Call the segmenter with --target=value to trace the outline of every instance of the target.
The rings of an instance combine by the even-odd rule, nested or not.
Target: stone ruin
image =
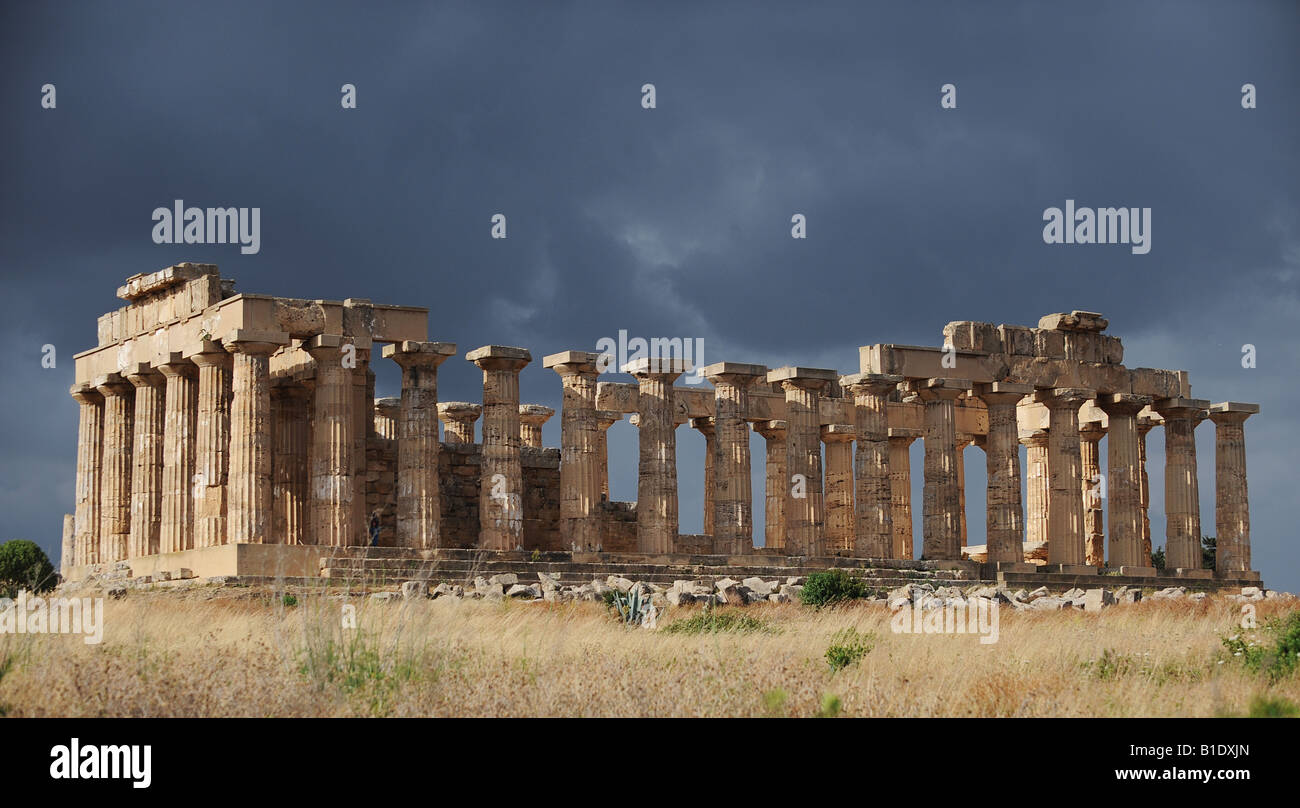
[[[1243,424],[1258,405],[1193,399],[1187,372],[1123,366],[1123,347],[1099,314],[1079,311],[1045,316],[1035,328],[964,321],[947,324],[940,348],[879,344],[861,347],[859,372],[722,362],[701,369],[713,390],[673,386],[690,365],[679,358],[639,359],[622,368],[635,383],[600,382],[600,354],[575,349],[542,358],[562,384],[561,448],[543,447],[540,427],[555,411],[519,401],[519,371],[534,359],[526,348],[488,345],[464,354],[484,372],[482,402],[438,402],[437,369],[458,347],[428,340],[427,309],[359,301],[304,300],[237,293],[212,265],[186,263],[131,278],[117,292],[128,304],[99,318],[99,346],[77,355],[73,396],[80,404],[75,514],[65,519],[63,574],[73,581],[115,568],[152,579],[218,576],[313,578],[342,570],[389,570],[400,580],[423,562],[425,575],[472,562],[475,569],[539,559],[590,572],[621,565],[630,574],[785,572],[851,566],[883,576],[938,569],[954,580],[1043,581],[1085,585],[1104,569],[1118,585],[1160,576],[1202,588],[1260,580],[1252,569]],[[676,434],[686,423],[706,440],[704,534],[679,534]],[[1195,428],[1207,418],[1215,427],[1217,570],[1202,570]],[[639,434],[637,502],[609,502],[607,430],[630,412]],[[1152,569],[1145,437],[1158,426],[1165,436],[1166,570]],[[986,547],[967,547],[963,448],[983,448],[987,464]],[[922,559],[914,559],[909,445],[923,440]],[[402,367],[401,396],[375,399],[372,362],[382,357]],[[755,547],[751,466],[765,463],[763,547]],[[764,457],[750,457],[750,429],[767,440]],[[1107,440],[1108,469],[1099,469],[1099,441]],[[370,548],[373,521],[378,521],[378,547]]]

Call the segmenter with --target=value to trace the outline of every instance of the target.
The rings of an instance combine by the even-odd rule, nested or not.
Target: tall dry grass
[[[1001,614],[999,643],[981,646],[976,636],[892,634],[886,608],[860,603],[818,611],[794,604],[750,607],[744,613],[766,620],[772,631],[692,636],[621,628],[600,603],[462,602],[446,599],[391,603],[354,600],[358,628],[344,628],[342,599],[308,594],[290,608],[274,597],[204,600],[174,593],[132,593],[128,599],[106,603],[103,644],[88,646],[78,636],[4,635],[0,641],[0,711],[18,716],[808,716],[829,712],[850,716],[1209,716],[1247,713],[1252,698],[1264,695],[1300,704],[1300,675],[1272,683],[1223,658],[1221,637],[1238,632],[1239,606],[1216,599],[1199,604],[1147,602],[1090,615],[1077,611]],[[824,656],[833,636],[847,628],[875,636],[873,649],[855,664],[833,673]],[[1260,620],[1287,610],[1281,603],[1259,603]],[[676,609],[667,621],[694,613]]]

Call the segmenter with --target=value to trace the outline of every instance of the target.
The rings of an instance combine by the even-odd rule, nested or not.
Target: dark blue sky
[[[1271,586],[1300,590],[1300,544],[1294,539],[1298,282],[1300,274],[1300,3],[1234,3],[548,4],[6,3],[0,11],[0,274],[0,368],[1,538],[26,537],[56,549],[62,514],[72,510],[77,406],[67,395],[74,353],[95,345],[95,317],[121,304],[113,293],[124,277],[186,260],[213,262],[245,292],[429,306],[433,340],[526,345],[536,358],[618,334],[704,338],[707,359],[857,369],[857,345],[879,342],[938,344],[946,321],[968,319],[1035,325],[1042,314],[1075,309],[1102,311],[1127,347],[1126,365],[1190,369],[1196,397],[1260,402],[1264,412],[1247,423],[1255,562]],[[152,209],[179,197],[192,205],[261,207],[262,252],[243,256],[236,246],[157,246],[150,241]],[[1144,256],[1120,246],[1044,245],[1041,213],[1069,198],[1083,205],[1152,207],[1153,249]],[[681,431],[682,530],[699,530],[702,439]],[[635,498],[635,430],[624,424],[613,431],[614,496]],[[480,375],[458,356],[442,368],[441,397],[478,400]],[[967,451],[971,542],[983,541],[983,454]],[[1213,533],[1213,431],[1199,429],[1204,528]],[[559,379],[536,363],[523,376],[524,399],[558,405]],[[1161,434],[1152,433],[1153,528],[1162,543]],[[489,239],[490,216],[508,215],[509,239]],[[957,85],[958,109],[940,109],[939,87]],[[808,239],[790,239],[790,216],[808,216]],[[340,108],[340,85],[357,85],[358,109]],[[379,362],[381,393],[396,390],[397,371]],[[1257,85],[1258,109],[1242,110],[1240,86]],[[41,109],[42,84],[56,84],[58,109]],[[40,347],[57,345],[58,368],[41,369]],[[640,87],[656,84],[658,108],[642,109]],[[1258,367],[1241,368],[1241,345],[1257,346]],[[558,443],[558,417],[545,429],[548,446]]]

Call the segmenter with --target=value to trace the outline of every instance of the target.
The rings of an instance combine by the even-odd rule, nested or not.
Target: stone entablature
[[[212,265],[185,264],[130,278],[117,294],[130,303],[100,320],[100,346],[77,355],[73,395],[80,405],[76,512],[70,524],[68,570],[231,544],[361,546],[371,543],[422,552],[438,548],[520,549],[910,559],[915,511],[920,510],[925,560],[960,561],[968,541],[963,450],[977,445],[987,457],[987,562],[1023,572],[1025,540],[1046,546],[1047,569],[1078,576],[1106,564],[1127,575],[1151,575],[1146,436],[1157,425],[1164,432],[1167,555],[1175,573],[1201,578],[1195,428],[1208,419],[1216,430],[1216,515],[1220,577],[1249,577],[1251,559],[1243,424],[1257,405],[1193,399],[1186,371],[1124,367],[1122,345],[1099,314],[1079,311],[1043,317],[1036,328],[963,321],[948,324],[941,347],[882,344],[861,347],[859,372],[722,362],[700,369],[714,389],[675,385],[689,362],[640,360],[623,368],[636,382],[598,382],[598,353],[568,350],[542,359],[563,387],[560,449],[542,448],[542,426],[556,411],[519,400],[519,371],[534,360],[527,348],[489,345],[465,353],[484,372],[482,402],[438,402],[436,369],[459,350],[453,343],[429,342],[424,308],[237,294]],[[703,535],[678,531],[677,430],[687,424],[706,445]],[[638,503],[610,503],[607,430],[628,412],[639,431]],[[402,366],[402,395],[376,400],[371,362],[384,357]],[[923,502],[912,505],[909,444],[924,441]],[[749,476],[754,463],[767,468],[765,491],[753,492]],[[765,512],[765,547],[755,548],[754,509]],[[750,429],[767,439],[763,457],[750,455]],[[1103,504],[1096,485],[1105,474],[1110,491]],[[1101,441],[1107,445],[1107,469],[1099,468]]]

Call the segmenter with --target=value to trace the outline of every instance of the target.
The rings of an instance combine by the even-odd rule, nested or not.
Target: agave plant
[[[639,626],[653,627],[657,616],[657,610],[653,605],[649,596],[643,597],[638,587],[633,587],[627,594],[615,591],[613,599],[613,604],[625,626]]]

